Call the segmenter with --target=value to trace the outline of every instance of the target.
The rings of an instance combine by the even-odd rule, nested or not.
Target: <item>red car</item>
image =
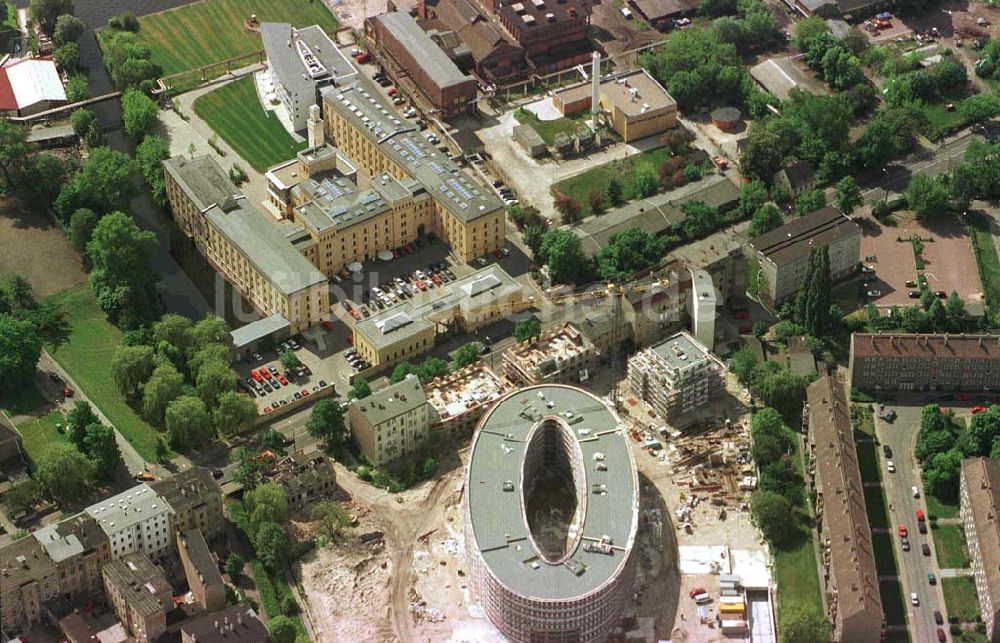
[[[907,537],[908,533],[907,528],[903,525],[899,525],[898,530],[898,532],[899,536],[904,538]]]
[[[397,92],[398,90],[394,87],[389,87],[387,91],[387,95],[390,96],[394,96]]]
[[[981,413],[987,411],[987,407],[977,405],[977,406],[972,407],[971,412],[972,414],[976,414]]]
[[[923,511],[919,509],[915,512],[918,521],[923,522],[925,521],[925,516]]]
[[[502,259],[504,255],[502,253],[499,249],[495,251],[494,250],[493,254],[498,260]]]
[[[258,382],[261,382],[263,378],[262,377],[260,373],[256,370],[252,371],[251,370],[251,375],[254,380]]]
[[[423,281],[419,279],[415,281],[415,285],[422,291],[426,290],[427,286],[424,281]]]
[[[971,395],[967,394],[960,394],[956,396],[959,401],[970,401],[971,399]]]
[[[301,391],[302,396],[304,397],[310,395],[310,391],[307,389],[303,388]]]
[[[431,276],[431,280],[432,280],[434,284],[439,285],[443,282],[442,281],[440,277],[436,274],[435,274]]]
[[[329,331],[333,330],[334,326],[333,322],[329,320],[326,320],[321,323],[321,325],[325,330]]]
[[[946,642],[947,638],[943,629],[941,628],[937,628],[936,632],[937,638],[938,641],[942,643]]]
[[[705,589],[701,587],[697,587],[689,591],[689,598],[693,598],[697,595],[703,593],[707,592],[706,591]]]
[[[266,369],[261,367],[260,372],[265,378],[269,380],[273,377],[271,373]]]
[[[278,381],[284,386],[288,386],[288,381],[286,377],[284,375],[280,374],[277,377]]]
[[[366,53],[361,53],[355,57],[358,63],[364,64],[370,62],[371,58],[370,54]]]

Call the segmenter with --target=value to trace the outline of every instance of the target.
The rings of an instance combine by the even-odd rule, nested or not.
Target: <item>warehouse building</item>
[[[393,11],[366,19],[366,26],[370,47],[380,55],[387,55],[399,65],[444,119],[450,119],[474,108],[477,95],[477,80],[462,72],[406,11]]]
[[[1000,641],[1000,566],[1000,460],[985,458],[967,458],[962,461],[960,484],[960,512],[982,617],[986,627],[986,636],[989,641]]]
[[[835,377],[827,375],[819,378],[809,386],[807,393],[810,457],[815,465],[813,483],[816,493],[816,512],[820,524],[821,560],[823,567],[821,577],[828,600],[827,604],[828,616],[834,627],[833,640],[842,641],[879,643],[882,639],[885,624],[873,547],[871,527],[868,520],[849,403],[844,386]]]
[[[597,397],[579,388],[562,385],[540,385],[513,391],[496,402],[479,422],[469,456],[464,489],[465,539],[473,594],[492,623],[506,638],[519,643],[538,641],[602,641],[618,626],[622,613],[631,600],[636,561],[634,545],[639,521],[639,484],[634,459],[618,416]],[[575,495],[566,506],[558,496]]]
[[[933,390],[979,392],[1000,392],[1000,335],[962,335],[878,334],[854,333],[851,338],[849,369],[851,387],[864,391],[910,391]]]
[[[797,293],[804,286],[811,249],[826,246],[828,250],[831,279],[835,281],[853,274],[859,267],[862,232],[860,226],[837,209],[828,206],[809,214],[795,219],[776,229],[751,239],[750,248],[758,260],[767,291],[760,294],[773,305],[779,305]]]
[[[708,403],[722,387],[722,374],[725,368],[707,349],[686,332],[680,332],[657,345],[642,351],[630,358],[628,362],[628,380],[631,391],[647,403],[660,417],[674,425],[683,424],[685,415]]]
[[[53,61],[48,59],[26,59],[14,61],[0,67],[0,116],[30,116],[66,104],[67,98],[58,69]]]

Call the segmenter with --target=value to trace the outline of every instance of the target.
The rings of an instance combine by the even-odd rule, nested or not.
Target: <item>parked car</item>
[[[895,473],[896,469],[893,461],[889,460],[886,465],[887,467],[887,471],[890,473]]]
[[[937,584],[937,580],[935,575],[932,571],[927,573],[927,578],[930,585],[935,585]]]
[[[918,285],[917,284],[914,280],[906,280],[904,285],[908,288],[914,288]]]
[[[927,527],[926,522],[918,522],[918,532],[922,534],[927,534]]]
[[[912,299],[919,299],[921,295],[920,291],[916,290],[912,290],[908,291],[908,297]]]
[[[924,542],[921,546],[921,550],[923,555],[929,557],[931,554],[931,552],[929,544],[925,543]]]
[[[917,606],[920,604],[918,595],[914,592],[913,591],[910,595],[910,601],[912,605]]]
[[[870,274],[874,274],[875,272],[875,267],[871,265],[863,265],[861,269],[862,274],[863,273]]]
[[[867,296],[870,298],[877,298],[882,296],[882,294],[880,290],[877,289],[867,290]]]
[[[891,447],[888,445],[883,445],[883,448],[882,446],[884,456],[888,459],[892,458],[893,453]]]
[[[944,299],[948,296],[946,292],[945,291],[937,290],[939,291],[934,291],[934,295],[939,298]]]
[[[911,491],[913,498],[919,498],[920,496],[919,488],[916,486],[911,486]]]
[[[946,634],[942,628],[936,628],[936,632],[937,640],[941,643],[945,643],[947,640]]]
[[[916,519],[920,522],[926,521],[925,520],[925,515],[923,511],[924,510],[918,509],[915,511]]]
[[[899,525],[898,528],[898,535],[903,538],[907,537],[908,535],[908,531],[906,526],[904,525]]]
[[[944,620],[941,612],[935,609],[934,614],[934,620],[936,624],[941,625],[944,623]]]

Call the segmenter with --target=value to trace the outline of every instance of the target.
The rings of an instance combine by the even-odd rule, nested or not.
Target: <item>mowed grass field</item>
[[[194,111],[245,160],[256,170],[263,171],[281,161],[292,159],[296,153],[306,147],[306,142],[296,143],[275,116],[268,114],[259,103],[252,76],[245,76],[197,98],[193,104]]]
[[[33,462],[37,462],[40,455],[49,449],[52,445],[68,441],[68,437],[57,429],[56,424],[65,424],[65,420],[59,410],[53,410],[48,414],[18,425],[18,430],[22,433],[24,449]]]
[[[122,434],[144,459],[155,462],[156,443],[161,434],[151,425],[138,416],[119,393],[112,376],[111,359],[123,336],[120,330],[108,322],[106,316],[98,306],[93,292],[88,285],[83,285],[49,298],[62,305],[67,312],[72,331],[69,341],[51,354],[83,390],[90,399]]]
[[[337,21],[322,0],[207,0],[140,18],[140,37],[151,49],[153,62],[161,66],[165,75],[198,67],[262,49],[260,35],[246,30],[244,22],[254,13],[260,22],[286,22],[295,27],[304,27],[316,24],[329,33],[336,31]]]

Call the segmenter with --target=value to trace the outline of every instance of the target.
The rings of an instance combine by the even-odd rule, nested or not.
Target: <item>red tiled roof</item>
[[[857,333],[852,336],[852,349],[854,357],[926,357],[976,359],[1000,359],[1000,335],[973,335],[871,334]]]
[[[6,111],[11,110],[15,112],[18,108],[17,102],[5,68],[0,68],[0,111]]]

